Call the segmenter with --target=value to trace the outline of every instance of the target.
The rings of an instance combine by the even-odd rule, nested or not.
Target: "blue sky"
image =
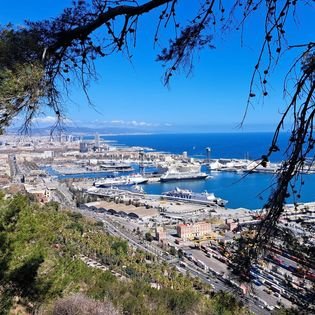
[[[162,84],[163,70],[161,63],[154,62],[160,49],[153,49],[153,36],[157,19],[157,12],[143,17],[139,24],[137,46],[133,51],[132,63],[123,55],[110,56],[97,61],[98,81],[91,84],[90,95],[97,111],[88,106],[87,101],[76,85],[71,88],[71,101],[65,99],[65,107],[67,111],[67,117],[77,125],[102,125],[125,126],[166,131],[238,131],[237,126],[241,122],[246,104],[251,73],[256,62],[261,35],[259,31],[260,20],[258,15],[249,20],[245,31],[245,45],[241,48],[240,33],[232,32],[216,37],[216,49],[203,50],[195,61],[194,73],[187,78],[184,73],[174,76],[168,89]],[[259,131],[272,130],[279,118],[285,104],[282,98],[282,84],[286,69],[292,59],[292,55],[287,52],[272,77],[269,90],[270,96],[259,102],[249,110],[243,129],[247,131]],[[56,16],[71,1],[61,1],[49,0],[43,1],[35,0],[5,1],[1,5],[0,20],[3,25],[9,22],[22,25],[24,19],[37,20]],[[287,34],[291,40],[290,44],[296,44],[314,35],[315,23],[312,17],[315,9],[301,8],[296,16],[302,23],[288,25]],[[185,9],[193,10],[193,2],[185,0],[185,4],[178,13],[184,16]],[[50,123],[53,120],[49,117],[39,117],[36,121]]]

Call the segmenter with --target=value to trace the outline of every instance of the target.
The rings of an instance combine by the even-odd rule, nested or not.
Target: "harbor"
[[[264,166],[259,159],[250,159],[249,154],[243,158],[235,157],[229,157],[216,158],[214,152],[221,151],[214,147],[200,147],[204,154],[189,155],[189,150],[179,153],[155,151],[148,148],[153,146],[131,146],[117,145],[116,141],[106,139],[97,135],[90,137],[78,137],[65,135],[54,140],[48,137],[25,139],[20,147],[16,147],[14,137],[5,139],[1,148],[2,156],[9,160],[16,158],[16,162],[26,168],[35,168],[30,172],[23,173],[22,176],[26,182],[34,180],[34,172],[44,172],[48,178],[52,177],[61,182],[81,182],[85,189],[103,181],[108,187],[125,179],[125,184],[129,185],[127,177],[133,176],[143,177],[141,185],[145,193],[159,195],[177,188],[201,194],[206,192],[228,201],[228,207],[232,209],[243,208],[254,210],[262,208],[267,201],[270,192],[276,181],[277,171],[281,166],[281,161],[268,162]],[[311,202],[315,200],[315,196],[312,190],[314,179],[313,172],[315,167],[311,164],[306,164],[303,187],[296,187],[300,191],[296,199],[293,195],[286,201],[290,203],[299,202]],[[148,137],[139,136],[144,143]],[[157,136],[152,136],[155,141]],[[19,155],[14,154],[19,150]]]
[[[0,45],[0,315],[310,315],[315,313],[315,41],[315,1],[262,1],[92,0],[32,1],[2,1]]]
[[[57,202],[63,207],[100,221],[107,227],[109,233],[123,238],[135,246],[161,257],[169,257],[171,252],[176,255],[181,252],[182,258],[176,265],[179,271],[184,273],[188,270],[201,276],[214,290],[227,289],[237,290],[238,294],[247,294],[247,288],[229,278],[229,269],[234,265],[230,259],[233,249],[230,245],[244,233],[252,233],[269,212],[264,207],[282,162],[269,162],[264,164],[259,160],[236,158],[211,158],[208,149],[203,157],[191,156],[185,151],[179,154],[170,152],[158,152],[139,147],[115,147],[112,143],[108,144],[96,137],[90,141],[66,137],[61,137],[55,141],[42,137],[34,138],[17,147],[15,138],[7,138],[0,147],[0,154],[3,165],[2,185],[9,190],[18,190],[29,195],[35,200],[41,203]],[[278,250],[282,240],[277,240],[272,250],[275,254],[266,256],[260,264],[255,265],[251,275],[256,291],[249,298],[263,309],[271,310],[282,305],[289,306],[300,303],[298,298],[302,291],[306,298],[314,277],[314,265],[306,265],[310,268],[307,273],[296,257],[286,259],[289,253]],[[288,228],[297,239],[307,239],[307,246],[314,244],[315,197],[312,190],[314,178],[312,174],[313,165],[309,164],[309,171],[304,176],[304,199],[288,199],[278,225]],[[292,288],[286,293],[287,279],[290,279]],[[273,281],[267,280],[267,274],[272,274]],[[170,256],[166,261],[174,261]]]

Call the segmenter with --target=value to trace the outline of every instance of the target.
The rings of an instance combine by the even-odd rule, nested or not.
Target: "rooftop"
[[[158,216],[159,214],[158,210],[151,208],[148,209],[144,207],[137,207],[132,205],[118,204],[112,202],[102,201],[96,201],[98,202],[93,202],[85,204],[88,208],[92,208],[101,210],[102,209],[113,214],[117,214],[125,216],[135,217],[141,219],[145,219],[151,217]]]

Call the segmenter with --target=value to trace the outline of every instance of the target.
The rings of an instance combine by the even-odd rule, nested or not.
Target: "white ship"
[[[276,173],[279,169],[281,166],[280,164],[276,163],[267,162],[267,166],[262,166],[260,161],[247,160],[235,159],[221,159],[213,162],[209,164],[209,168],[211,172],[214,171],[218,171],[241,172],[248,172],[253,173],[251,172],[264,173]]]
[[[100,167],[101,169],[106,172],[122,172],[131,171],[133,170],[132,166],[128,163],[121,161],[107,161],[100,165]]]
[[[186,189],[181,189],[177,187],[173,190],[168,192],[163,193],[162,195],[169,199],[175,200],[186,201],[204,204],[211,205],[217,205],[223,207],[229,202],[216,196],[212,193],[205,192],[201,193],[196,193]]]
[[[111,178],[107,178],[94,182],[94,186],[97,187],[104,187],[121,186],[125,186],[141,184],[147,183],[148,179],[144,177],[139,174],[135,174],[135,175],[126,176]]]
[[[189,165],[182,164],[184,165],[176,165],[169,168],[166,173],[161,176],[160,181],[163,182],[173,181],[184,180],[198,180],[206,178],[210,176],[206,173],[200,171],[200,165],[195,165],[187,164]]]
[[[146,194],[145,193],[143,189],[142,186],[139,186],[136,184],[137,185],[118,187],[120,186],[104,187],[92,187],[88,189],[87,188],[87,193],[93,195],[109,197],[126,196],[142,197]]]
[[[248,168],[252,166],[253,161],[248,160],[236,159],[219,159],[209,164],[209,167],[210,171],[221,171],[240,172],[247,171]]]
[[[267,162],[265,166],[262,166],[260,161],[253,163],[252,167],[247,169],[248,172],[266,173],[270,173],[275,174],[281,168],[281,164]]]

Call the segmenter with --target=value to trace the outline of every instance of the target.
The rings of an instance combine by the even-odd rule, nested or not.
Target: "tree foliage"
[[[151,260],[151,264],[147,263],[148,256],[139,250],[135,251],[123,240],[107,235],[102,228],[82,217],[69,212],[57,211],[53,204],[42,206],[28,201],[26,197],[16,196],[12,199],[0,199],[0,222],[5,222],[0,231],[0,264],[1,268],[0,287],[0,314],[8,314],[15,309],[24,309],[26,314],[75,314],[105,314],[108,309],[113,314],[206,314],[212,313],[222,301],[216,298],[208,299],[193,288],[198,280],[185,277],[166,265]],[[222,303],[221,307],[225,310],[225,314],[248,314],[247,310],[237,303],[232,305]],[[103,270],[89,266],[80,259],[80,254],[104,265],[108,270]],[[211,290],[207,285],[201,284],[200,289],[207,291]],[[151,287],[151,283],[159,284],[160,291]],[[111,270],[123,276],[121,280],[112,274]],[[76,224],[80,224],[84,233],[76,228]]]

